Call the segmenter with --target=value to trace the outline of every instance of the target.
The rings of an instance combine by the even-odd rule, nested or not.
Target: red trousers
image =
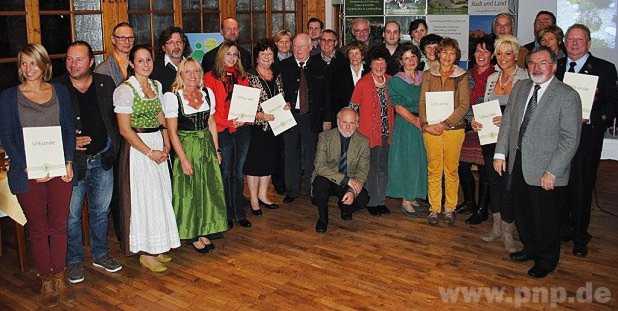
[[[32,252],[36,269],[39,275],[47,275],[63,271],[65,266],[65,260],[67,249],[67,221],[72,190],[72,183],[63,181],[58,177],[43,183],[38,183],[34,180],[29,180],[28,185],[28,192],[17,194],[17,198],[27,218]]]

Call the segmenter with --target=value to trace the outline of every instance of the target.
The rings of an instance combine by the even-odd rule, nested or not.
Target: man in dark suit
[[[224,38],[224,40],[236,43],[238,39],[239,35],[239,26],[238,21],[234,18],[229,17],[224,19],[221,23],[221,33]],[[211,70],[212,70],[218,50],[221,45],[220,45],[205,54],[202,60],[202,66],[204,73],[206,73]],[[241,64],[243,65],[245,72],[252,67],[251,53],[239,45],[238,46],[240,53]]]
[[[82,209],[84,196],[88,196],[89,222],[92,243],[91,248],[93,265],[109,272],[115,272],[122,269],[122,265],[110,256],[108,245],[108,220],[114,180],[113,168],[119,149],[120,138],[113,109],[113,92],[116,86],[111,77],[90,71],[95,61],[91,46],[83,41],[77,41],[70,44],[67,50],[66,67],[67,73],[56,80],[65,85],[70,92],[76,131],[76,150],[73,164],[75,175],[67,223],[68,229],[68,244],[66,262],[68,267],[67,276],[69,282],[74,284],[84,281],[84,253],[82,239]]]
[[[570,162],[577,148],[581,126],[581,103],[577,92],[554,77],[557,67],[555,55],[546,47],[538,47],[529,54],[527,62],[530,79],[520,81],[513,87],[501,125],[494,157],[494,168],[500,175],[506,171],[508,161],[509,180],[508,187],[512,193],[516,224],[524,247],[522,251],[509,254],[511,259],[517,261],[534,260],[534,266],[527,272],[530,276],[538,278],[544,277],[555,269],[559,260],[560,248],[559,217],[560,213],[559,192],[568,184],[569,176]]]
[[[320,93],[313,91],[317,88],[321,88],[325,81],[324,77],[313,72],[317,67],[313,66],[310,59],[311,41],[310,36],[305,33],[298,33],[293,40],[293,56],[282,61],[280,67],[283,85],[285,101],[289,104],[297,125],[283,133],[284,149],[284,164],[286,195],[283,203],[291,203],[301,192],[301,180],[303,185],[302,192],[308,194],[310,186],[310,180],[313,169],[317,133],[324,128],[325,116],[328,112],[328,107],[324,107],[324,101],[316,97]]]
[[[387,64],[387,74],[392,76],[401,70],[401,64],[399,58],[401,53],[400,36],[400,24],[396,21],[391,21],[386,22],[384,27],[383,34],[384,43],[380,46],[385,48],[389,53],[389,59],[386,60]]]
[[[573,254],[580,257],[585,257],[588,251],[587,246],[591,236],[588,232],[592,199],[592,192],[595,184],[603,143],[604,133],[616,115],[616,107],[618,103],[618,92],[616,88],[617,73],[614,64],[591,55],[589,51],[591,44],[590,30],[583,24],[574,24],[567,30],[565,44],[567,53],[567,57],[558,60],[557,77],[562,80],[566,72],[571,72],[599,76],[598,83],[589,121],[583,120],[581,137],[579,146],[571,164],[571,170],[568,191],[563,192],[563,212],[561,233],[564,240],[573,240]]]
[[[158,41],[156,53],[157,57],[154,66],[153,71],[150,78],[161,82],[163,92],[167,92],[171,90],[171,86],[176,78],[178,66],[183,59],[191,54],[191,48],[189,44],[188,39],[181,28],[174,26],[170,26],[161,32]]]
[[[316,231],[320,233],[326,232],[328,223],[328,200],[330,195],[336,195],[338,205],[341,210],[341,219],[351,221],[353,212],[364,208],[369,200],[367,191],[364,187],[369,171],[369,157],[370,151],[367,139],[355,131],[358,127],[359,115],[351,108],[344,108],[337,113],[338,128],[320,132],[315,161],[315,168],[313,176],[312,203],[318,207],[319,218],[316,224]]]

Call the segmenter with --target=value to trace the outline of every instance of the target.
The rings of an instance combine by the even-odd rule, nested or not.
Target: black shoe
[[[322,221],[323,220],[318,220],[315,227],[316,232],[321,233],[325,233],[327,230],[327,223]]]
[[[572,251],[573,255],[577,256],[578,257],[586,257],[588,253],[588,249],[587,246],[574,246]]]
[[[285,189],[284,187],[276,186],[275,185],[275,190],[277,194],[282,195],[286,194],[285,193]]]
[[[257,216],[261,216],[263,214],[261,209],[255,210],[252,208],[251,209],[251,213],[252,211],[253,215]]]
[[[486,213],[484,214],[477,213],[476,210],[470,217],[465,220],[466,225],[467,224],[476,225],[481,223],[487,220],[488,219],[488,215]]]
[[[284,200],[283,198],[283,203],[292,203],[296,198],[297,197],[285,196]]]
[[[248,228],[250,228],[252,225],[250,221],[246,219],[242,219],[244,220],[239,220],[238,223],[241,227]]]
[[[515,252],[510,254],[509,256],[511,260],[519,262],[525,262],[523,261],[533,260],[534,258],[526,252],[522,250],[522,251]]]
[[[548,269],[546,268],[542,268],[536,265],[535,265],[528,271],[528,275],[534,278],[543,278],[553,271],[553,270]]]
[[[476,209],[475,204],[474,202],[466,201],[465,201],[458,205],[457,205],[455,209],[455,213],[460,214],[473,212]]]
[[[210,247],[209,249],[208,245],[204,245],[206,246],[202,248],[198,248],[194,245],[196,244],[191,243],[195,251],[201,253],[208,253],[210,251]]]
[[[379,211],[378,207],[374,206],[367,206],[367,208],[369,212],[372,216],[378,216],[380,215],[380,211]]]
[[[378,208],[380,214],[389,214],[392,212],[384,205],[380,205],[376,208]]]
[[[228,220],[228,230],[231,230],[234,226],[234,222],[232,220]]]
[[[565,235],[561,235],[561,241],[564,242],[568,242],[572,240],[573,240],[573,235],[571,234],[563,234]]]
[[[278,205],[274,203],[270,204],[267,204],[262,201],[258,199],[258,201],[261,207],[267,208],[270,209],[278,209],[279,207]]]

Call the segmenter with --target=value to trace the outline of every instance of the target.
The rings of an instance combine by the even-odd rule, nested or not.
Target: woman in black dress
[[[247,158],[244,168],[250,193],[251,209],[254,215],[258,216],[262,214],[261,207],[272,209],[279,208],[268,197],[267,192],[271,177],[279,158],[277,140],[267,122],[275,119],[272,114],[265,113],[259,104],[255,122],[252,126],[251,141]],[[268,39],[262,39],[257,42],[253,52],[255,59],[255,68],[248,71],[249,87],[261,89],[260,104],[278,94],[283,92],[281,78],[279,74],[272,69],[276,49],[273,42]]]

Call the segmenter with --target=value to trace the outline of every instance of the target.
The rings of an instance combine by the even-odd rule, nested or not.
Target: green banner
[[[345,16],[363,16],[380,15],[384,15],[384,0],[345,0]]]

